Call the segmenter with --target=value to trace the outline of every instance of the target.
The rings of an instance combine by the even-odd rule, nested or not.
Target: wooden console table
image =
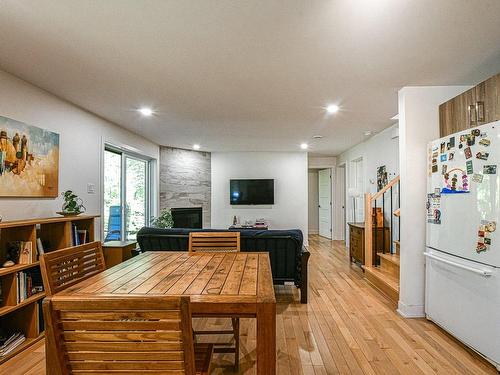
[[[365,253],[365,240],[364,230],[365,232],[364,222],[357,223],[348,223],[349,227],[349,258],[351,262],[353,261],[364,265]],[[373,227],[373,251],[372,259],[377,259],[376,253],[384,248],[385,252],[388,252],[390,248],[390,232],[388,227],[379,227],[377,228]],[[384,236],[384,230],[385,232],[385,239]]]

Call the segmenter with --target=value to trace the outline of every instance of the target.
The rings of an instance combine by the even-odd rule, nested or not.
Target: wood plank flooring
[[[355,266],[350,267],[343,242],[330,241],[317,236],[310,236],[309,289],[309,302],[306,306],[299,303],[299,293],[294,286],[276,286],[277,308],[277,365],[279,374],[475,374],[498,374],[494,367],[448,335],[434,324],[423,319],[404,319],[395,312],[395,306],[385,297],[369,285],[363,278],[362,272]],[[0,374],[45,374],[43,341],[0,367]],[[256,327],[253,319],[241,319],[241,345],[240,374],[255,374]],[[234,374],[232,366],[233,361],[231,353],[214,356],[214,374]],[[211,328],[226,323],[227,319],[196,320],[196,329]]]

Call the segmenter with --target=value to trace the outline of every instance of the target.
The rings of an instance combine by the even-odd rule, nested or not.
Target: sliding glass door
[[[135,240],[138,230],[149,224],[150,210],[150,160],[106,145],[104,153],[104,235],[105,241],[118,240]]]

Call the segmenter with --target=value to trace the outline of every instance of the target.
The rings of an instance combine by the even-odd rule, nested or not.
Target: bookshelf
[[[39,271],[39,256],[37,250],[37,238],[42,241],[45,253],[74,246],[74,227],[81,231],[86,230],[86,242],[91,242],[95,240],[95,219],[97,215],[82,215],[69,217],[58,217],[0,222],[0,265],[5,262],[7,255],[7,248],[13,241],[31,242],[32,250],[28,264],[17,264],[13,266],[0,269],[0,285],[1,289],[0,310],[0,326],[12,332],[20,332],[25,335],[26,340],[14,350],[8,354],[0,358],[0,364],[11,358],[39,340],[43,337],[43,322],[41,308],[41,303],[46,294],[42,291],[35,294],[26,296],[23,300],[19,301],[20,288],[20,280],[24,274],[38,275]]]

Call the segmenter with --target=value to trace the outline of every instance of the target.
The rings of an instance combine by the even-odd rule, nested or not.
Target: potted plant
[[[64,202],[62,206],[62,211],[57,213],[66,216],[75,216],[85,212],[86,208],[84,207],[82,199],[77,196],[73,191],[68,190],[60,194],[63,196]]]
[[[173,220],[171,210],[169,209],[165,209],[160,212],[160,215],[157,217],[153,217],[151,223],[153,227],[160,228],[172,228],[173,224]]]

